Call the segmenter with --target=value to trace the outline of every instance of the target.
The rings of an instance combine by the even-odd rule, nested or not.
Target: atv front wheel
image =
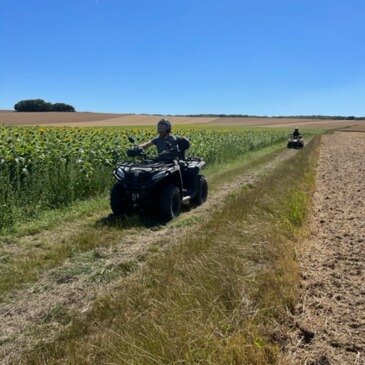
[[[164,220],[169,221],[179,215],[181,210],[181,201],[180,192],[178,187],[174,185],[168,185],[163,188],[160,197],[158,207],[159,212],[159,216]]]
[[[208,184],[204,176],[200,175],[199,176],[198,185],[197,189],[197,193],[195,197],[191,200],[192,204],[198,206],[202,205],[207,199],[208,193]]]
[[[110,195],[110,202],[111,208],[115,216],[126,215],[131,214],[133,209],[132,206],[127,200],[125,190],[121,184],[122,183],[116,182],[112,188]]]

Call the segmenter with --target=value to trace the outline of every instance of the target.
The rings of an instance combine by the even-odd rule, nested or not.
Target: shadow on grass
[[[117,229],[140,228],[158,229],[164,226],[170,222],[166,220],[159,218],[156,212],[146,212],[137,212],[131,215],[124,215],[118,216],[111,214],[96,221],[95,226],[96,228],[100,227],[112,227]],[[179,217],[181,217],[181,214],[191,211],[194,207],[189,205],[183,204],[181,207],[181,213]]]

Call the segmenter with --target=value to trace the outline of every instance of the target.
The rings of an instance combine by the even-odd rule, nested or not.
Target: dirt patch
[[[257,170],[245,173],[237,177],[232,181],[223,185],[204,205],[183,214],[181,218],[169,225],[147,229],[122,237],[119,243],[110,247],[95,249],[77,256],[65,262],[62,266],[44,273],[34,285],[27,285],[24,289],[11,293],[0,305],[0,316],[2,324],[0,334],[0,358],[5,362],[15,361],[21,351],[32,347],[39,341],[50,340],[69,323],[72,313],[82,313],[88,311],[96,297],[112,292],[123,276],[136,270],[146,262],[147,258],[165,246],[175,244],[182,235],[193,235],[195,230],[199,229],[199,224],[205,221],[213,211],[219,208],[227,194],[245,185],[249,188],[264,174],[268,174],[282,161],[298,152],[294,150],[286,150],[282,153],[279,153],[270,161],[261,166]]]
[[[0,115],[0,125],[30,125],[65,126],[85,127],[94,126],[122,126],[155,125],[157,121],[164,117],[161,116],[145,115],[114,114],[108,113],[68,112],[54,112],[50,113],[44,112],[26,112],[22,113],[12,112],[2,112]],[[166,117],[175,124],[202,124],[210,122],[217,118],[209,117]]]
[[[360,122],[356,121],[336,120],[303,119],[296,118],[223,118],[217,118],[209,124],[212,125],[242,126],[276,127],[274,128],[314,128],[335,129],[339,128],[350,127]]]
[[[22,113],[14,112],[2,112],[0,115],[0,125],[39,125],[52,124],[56,125],[59,123],[64,123],[68,125],[75,123],[97,121],[101,121],[103,120],[117,118],[121,116],[120,114],[99,113],[79,112],[20,112]]]
[[[358,123],[352,126],[346,127],[338,131],[345,132],[365,132],[365,121],[358,122]]]
[[[336,134],[324,136],[317,172],[317,184],[314,199],[314,206],[310,224],[311,233],[309,239],[303,243],[303,250],[301,259],[302,273],[302,294],[293,321],[296,328],[291,334],[291,344],[287,350],[286,360],[293,364],[365,364],[365,221],[365,193],[364,189],[365,173],[365,133],[334,133]]]

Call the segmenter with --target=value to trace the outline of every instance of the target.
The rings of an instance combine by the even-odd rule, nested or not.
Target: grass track
[[[103,197],[74,205],[71,209],[54,211],[31,223],[18,226],[14,233],[3,237],[0,241],[3,247],[1,251],[2,265],[0,269],[0,293],[5,293],[15,289],[25,283],[35,282],[41,273],[61,265],[64,261],[84,252],[89,251],[97,247],[109,247],[120,241],[127,235],[133,235],[142,231],[149,231],[142,222],[134,219],[129,226],[122,226],[118,224],[106,225],[102,223],[110,213],[108,195]],[[280,143],[260,150],[248,153],[238,160],[232,163],[223,165],[214,165],[206,170],[212,193],[223,183],[232,180],[236,176],[253,169],[269,161],[279,152],[284,150]],[[180,218],[169,224],[175,227],[189,225],[195,223],[190,219],[186,223],[184,213]],[[68,227],[58,228],[60,221]],[[22,239],[25,234],[30,236]]]
[[[280,166],[273,174],[250,190],[244,189],[232,194],[224,206],[202,225],[200,233],[182,239],[179,243],[151,260],[143,270],[125,280],[118,290],[100,299],[86,317],[75,317],[66,331],[54,342],[41,346],[28,354],[25,360],[29,363],[78,363],[173,364],[209,363],[214,364],[260,364],[275,363],[282,334],[277,332],[278,324],[284,323],[287,317],[287,310],[293,308],[296,298],[296,287],[298,280],[298,271],[295,254],[295,241],[302,231],[302,226],[310,201],[314,178],[314,169],[319,143],[318,137],[308,147]]]

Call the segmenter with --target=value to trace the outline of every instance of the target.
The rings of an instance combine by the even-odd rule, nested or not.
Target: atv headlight
[[[122,168],[118,168],[116,172],[116,176],[120,179],[124,179],[125,177],[125,173]]]
[[[166,174],[166,172],[165,171],[161,171],[159,172],[154,175],[153,174],[152,181],[153,181],[157,180],[165,176]]]

